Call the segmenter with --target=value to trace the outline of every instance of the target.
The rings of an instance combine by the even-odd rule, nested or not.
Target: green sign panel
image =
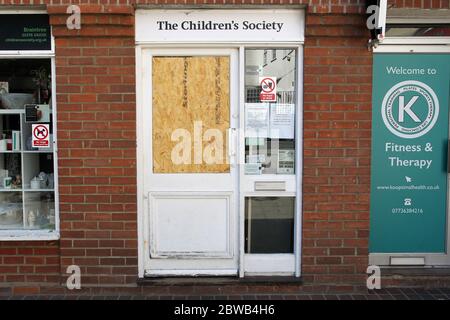
[[[445,253],[447,198],[447,160],[449,121],[450,54],[374,54],[373,72],[372,150],[371,175],[370,253]]]

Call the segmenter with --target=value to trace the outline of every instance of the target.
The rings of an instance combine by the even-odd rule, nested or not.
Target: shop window
[[[55,181],[56,163],[54,151],[54,111],[52,103],[53,96],[52,87],[52,59],[19,58],[15,59],[5,58],[0,60],[0,236],[6,233],[13,236],[15,232],[36,231],[48,234],[54,232],[57,228],[56,186]]]

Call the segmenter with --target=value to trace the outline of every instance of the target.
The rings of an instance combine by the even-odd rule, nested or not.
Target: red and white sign
[[[260,99],[260,101],[265,101],[276,102],[276,77],[260,77],[260,80],[259,80],[261,88]]]
[[[35,147],[42,148],[48,148],[49,146],[50,141],[49,136],[50,136],[49,131],[49,125],[47,124],[32,124],[32,147],[35,148]]]

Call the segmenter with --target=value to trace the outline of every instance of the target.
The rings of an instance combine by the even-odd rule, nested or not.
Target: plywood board
[[[154,57],[152,61],[152,76],[153,152],[153,173],[218,173],[229,172],[229,165],[227,159],[227,138],[226,134],[229,127],[230,111],[230,101],[229,56],[198,56],[194,57]]]

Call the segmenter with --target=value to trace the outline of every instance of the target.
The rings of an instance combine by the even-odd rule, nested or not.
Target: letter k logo
[[[423,82],[412,80],[406,80],[398,83],[391,87],[386,93],[381,104],[381,117],[386,127],[390,132],[399,137],[409,139],[416,138],[425,135],[434,127],[437,122],[439,114],[439,100],[433,89]]]
[[[413,121],[417,122],[421,122],[421,121],[417,116],[411,109],[411,108],[415,102],[416,102],[419,97],[420,96],[413,96],[410,100],[405,107],[405,97],[403,96],[399,96],[399,114],[398,116],[399,122],[404,122],[404,116],[405,112],[411,117]]]

